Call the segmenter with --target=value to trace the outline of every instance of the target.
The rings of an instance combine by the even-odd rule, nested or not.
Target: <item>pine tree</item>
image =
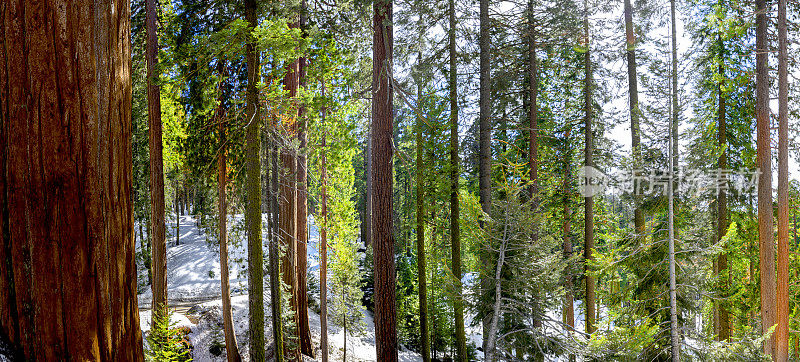
[[[261,201],[260,182],[261,173],[260,142],[260,112],[258,102],[258,96],[257,83],[259,79],[259,55],[255,41],[251,40],[246,44],[247,62],[246,119],[246,144],[245,148],[246,170],[246,202],[245,219],[247,232],[248,250],[248,283],[250,355],[252,361],[265,361],[265,350],[263,296],[263,263]],[[254,29],[257,21],[257,5],[255,0],[246,0],[245,5],[245,19],[251,32]]]

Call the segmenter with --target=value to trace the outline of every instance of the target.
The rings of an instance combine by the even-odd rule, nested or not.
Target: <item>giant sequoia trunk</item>
[[[393,150],[392,146],[393,120],[391,70],[393,42],[392,11],[392,0],[376,0],[373,4],[373,21],[374,27],[372,77],[372,90],[373,94],[372,109],[372,195],[373,201],[372,232],[374,272],[375,325],[376,355],[378,360],[384,362],[396,362],[398,358],[397,350],[395,290],[396,280],[394,254],[392,181],[393,183]]]
[[[0,338],[8,340],[16,359],[50,361],[65,359],[80,361],[143,361],[142,338],[137,307],[132,208],[130,193],[132,184],[130,14],[129,2],[77,2],[65,7],[53,1],[32,2],[9,0],[0,5],[0,111],[0,247]]]
[[[151,214],[152,226],[152,245],[151,262],[153,278],[151,286],[152,292],[152,312],[157,315],[167,308],[166,246],[165,203],[164,188],[162,146],[162,132],[160,98],[160,92],[157,80],[159,76],[157,72],[158,52],[156,14],[156,5],[155,0],[146,0],[147,46],[146,52],[147,66],[147,93],[149,137]],[[157,318],[152,318],[152,323],[157,323]]]
[[[758,215],[760,271],[760,292],[762,327],[762,332],[766,333],[775,323],[776,295],[775,247],[773,237],[773,215],[770,128],[769,89],[769,79],[768,58],[766,0],[756,0],[756,118],[757,148],[756,163],[760,175],[758,179]],[[774,349],[775,333],[764,342],[764,353],[774,355]]]
[[[245,111],[246,125],[245,165],[246,171],[246,204],[245,217],[248,245],[248,287],[250,355],[252,361],[264,361],[265,357],[264,315],[263,306],[263,265],[261,201],[260,182],[261,175],[260,140],[260,114],[258,104],[257,84],[259,80],[259,55],[257,51],[255,42],[251,42],[246,45],[247,55],[247,74],[246,107]],[[255,0],[245,0],[245,19],[250,29],[254,29],[257,19],[256,13],[257,7]]]
[[[789,214],[788,190],[789,186],[788,175],[788,85],[787,24],[786,14],[787,0],[778,0],[778,21],[779,61],[778,69],[779,73],[779,84],[778,171],[778,183],[777,198],[778,214],[777,218],[778,228],[777,275],[776,318],[777,328],[775,334],[775,351],[774,356],[776,361],[788,361],[789,335]]]

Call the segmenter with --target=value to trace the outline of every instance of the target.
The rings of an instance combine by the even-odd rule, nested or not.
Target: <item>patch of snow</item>
[[[220,356],[214,356],[210,350],[213,343],[220,343],[224,346],[224,334],[221,314],[219,252],[208,246],[205,235],[197,227],[194,217],[183,215],[180,219],[180,245],[174,246],[174,237],[168,239],[167,268],[168,298],[171,304],[194,304],[186,314],[198,318],[196,324],[191,322],[185,314],[173,313],[172,318],[176,326],[188,326],[192,331],[187,337],[194,347],[193,360],[202,362],[226,361],[224,348]],[[229,245],[229,263],[232,292],[232,317],[239,350],[244,361],[249,360],[249,343],[248,330],[249,316],[246,273],[240,273],[239,265],[235,261],[238,257],[246,261],[247,253],[246,240],[238,246]],[[373,316],[369,312],[361,310],[366,327],[363,336],[347,336],[347,361],[375,361],[376,357]],[[319,256],[318,251],[319,235],[313,216],[309,214],[308,270],[315,275],[319,270]],[[332,323],[329,317],[329,354],[332,360],[341,360],[344,347],[344,330]],[[265,319],[265,335],[267,356],[270,357],[273,342],[270,303],[267,277],[265,281],[264,311]],[[150,306],[152,295],[149,286],[138,297],[140,309],[140,322],[143,332],[150,329]],[[319,315],[309,308],[309,324],[316,356],[319,358],[321,329]],[[398,360],[405,362],[414,362],[422,360],[420,355],[401,347]],[[228,224],[231,228],[244,216],[236,215],[230,217]],[[139,271],[139,278],[146,278],[146,272]],[[168,226],[174,234],[175,222]],[[309,362],[315,359],[305,358]]]

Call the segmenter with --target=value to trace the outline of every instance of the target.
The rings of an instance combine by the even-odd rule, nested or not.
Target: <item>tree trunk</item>
[[[364,233],[363,238],[365,247],[372,247],[372,209],[373,197],[372,176],[373,172],[372,163],[372,117],[370,114],[370,123],[368,126],[366,146],[366,158],[365,162],[366,174],[366,192],[364,226]]]
[[[282,307],[280,275],[280,240],[278,227],[279,223],[278,208],[279,184],[279,150],[277,140],[277,115],[271,114],[270,141],[269,150],[270,156],[269,195],[268,205],[269,205],[268,227],[270,239],[269,251],[270,273],[270,289],[272,320],[274,344],[274,350],[273,350],[275,362],[282,362],[284,359],[284,334],[282,314]]]
[[[0,113],[0,220],[0,336],[10,342],[13,360],[143,361],[143,353],[136,292],[136,272],[131,187],[132,182],[130,11],[129,2],[77,2],[65,7],[54,1],[33,2],[9,0],[0,5]]]
[[[177,176],[176,174],[175,186],[175,190],[176,196],[175,200],[176,226],[175,244],[176,246],[180,245],[180,216],[179,207],[180,203],[179,194],[179,183],[177,180]]]
[[[329,349],[328,345],[327,302],[327,233],[328,223],[327,200],[327,145],[326,143],[327,133],[325,120],[327,108],[322,108],[322,138],[321,169],[321,210],[322,222],[320,230],[320,277],[320,314],[321,336],[321,356],[322,362],[328,362],[328,357]],[[325,98],[325,84],[323,80],[322,89],[322,97]]]
[[[148,65],[147,72],[148,122],[149,128],[150,182],[152,233],[153,237],[152,241],[153,249],[151,254],[153,274],[152,293],[152,311],[154,315],[150,323],[156,323],[155,315],[166,310],[167,306],[166,248],[165,202],[164,195],[162,126],[161,121],[160,92],[158,82],[159,75],[157,71],[158,63],[157,21],[156,4],[155,0],[146,0],[147,43],[146,56]]]
[[[789,356],[789,248],[789,218],[788,181],[788,88],[788,72],[786,0],[778,0],[778,18],[779,62],[778,66],[779,78],[779,103],[778,152],[778,177],[777,204],[778,208],[777,221],[778,234],[777,267],[777,295],[776,318],[777,328],[775,334],[775,351],[774,356],[776,361],[787,361]]]
[[[416,194],[416,242],[419,310],[420,322],[420,341],[422,358],[424,362],[430,362],[430,339],[427,296],[426,262],[425,243],[425,190],[426,181],[424,177],[425,171],[425,161],[423,156],[424,146],[422,110],[421,110],[423,79],[421,68],[422,51],[417,54],[418,64],[416,84],[417,88],[417,104],[415,124],[416,142],[415,182]]]
[[[223,87],[220,83],[219,90],[218,103],[215,117],[217,122],[219,134],[218,183],[218,193],[219,221],[218,226],[220,249],[220,265],[222,308],[226,353],[228,362],[237,362],[241,361],[235,334],[233,327],[230,292],[227,241],[227,210],[226,191],[227,177],[226,136],[224,121],[225,115]],[[217,71],[221,78],[225,76],[225,62],[218,59]]]
[[[284,282],[290,287],[290,303],[294,328],[290,330],[290,334],[299,337],[299,314],[297,272],[298,247],[297,242],[297,151],[293,149],[291,144],[287,143],[281,147],[281,174],[279,201],[280,208],[279,213],[279,223],[281,242],[286,251],[282,258],[281,269]],[[293,100],[297,95],[299,76],[299,60],[296,60],[287,65],[287,71],[284,77],[284,89],[288,91],[288,97]],[[290,110],[284,126],[284,138],[289,139],[295,137],[298,131],[297,114]],[[285,345],[287,355],[292,359],[300,360],[300,348],[289,349],[290,345]],[[297,27],[297,24],[293,24],[289,27]]]
[[[756,0],[756,94],[757,168],[760,172],[758,183],[758,212],[760,263],[759,262],[761,288],[760,293],[762,325],[762,332],[766,333],[775,323],[776,294],[775,247],[773,237],[773,215],[770,132],[769,85],[768,52],[766,0]],[[774,348],[775,334],[764,342],[764,352],[771,355],[775,360]]]
[[[635,51],[636,43],[632,19],[632,8],[630,0],[624,0],[624,11],[626,38],[626,49],[627,67],[629,87],[629,106],[631,125],[632,143],[632,156],[634,172],[642,168],[641,140],[640,121],[640,112],[638,98],[638,88],[636,54]],[[644,213],[641,207],[641,197],[637,194],[640,186],[635,184],[633,193],[635,206],[634,215],[634,222],[635,232],[639,240],[643,240],[645,225]]]
[[[570,185],[572,181],[571,168],[572,152],[569,144],[570,142],[571,126],[566,126],[568,127],[564,135],[564,139],[563,162],[564,172],[562,188],[562,196],[564,220],[562,225],[563,247],[564,258],[567,260],[572,257],[573,249],[571,235],[571,221],[572,215],[570,195]],[[564,322],[568,327],[568,331],[574,331],[574,312],[573,279],[569,265],[565,271],[565,279],[564,284],[565,292],[564,309],[563,316]],[[574,358],[571,354],[570,361]]]
[[[591,274],[589,263],[593,259],[592,252],[595,246],[594,235],[594,227],[593,212],[594,202],[593,198],[590,194],[586,194],[584,200],[584,258],[586,321],[586,333],[591,334],[595,329],[595,278]],[[584,6],[585,12],[583,21],[586,50],[584,54],[584,68],[585,73],[584,84],[585,144],[584,165],[588,167],[593,166],[593,154],[592,113],[592,75],[590,49],[590,41],[588,15],[588,8],[586,0],[584,0]]]
[[[539,129],[538,124],[539,113],[538,106],[538,90],[539,78],[538,69],[536,35],[533,1],[529,0],[528,4],[529,20],[528,28],[529,36],[528,40],[529,62],[528,66],[529,84],[529,109],[528,113],[529,129],[528,162],[530,169],[530,180],[529,195],[532,209],[535,214],[539,207],[539,181],[538,176],[539,166],[538,143],[538,133]],[[537,330],[542,327],[541,309],[539,301],[540,295],[534,295],[533,327]],[[538,225],[534,225],[534,230],[532,230],[532,244],[538,244],[539,240],[539,234]],[[535,355],[536,361],[543,361],[543,355],[537,352]]]
[[[479,194],[482,211],[486,214],[490,214],[491,204],[491,105],[490,61],[489,0],[480,0],[479,21],[480,25],[479,46],[480,50],[479,65],[480,78],[479,83]],[[488,335],[492,316],[487,313],[482,319],[484,353],[491,356],[493,352],[488,350]],[[483,277],[481,281],[481,289],[485,294],[491,287],[491,279]],[[482,256],[482,263],[487,269],[492,267],[488,253]],[[481,219],[481,227],[484,221]]]
[[[724,93],[724,81],[721,80],[718,85],[718,145],[723,151],[719,157],[718,162],[718,168],[721,170],[727,169],[727,137],[726,114],[726,97]],[[717,241],[721,240],[726,235],[729,224],[727,202],[727,194],[725,188],[720,188],[717,195]],[[725,300],[717,301],[719,330],[717,337],[719,341],[726,341],[730,338],[729,315]],[[727,297],[728,279],[722,274],[729,273],[726,253],[722,252],[717,258],[717,277],[722,279],[720,286],[723,290],[722,297]],[[722,38],[718,37],[718,41],[720,49],[719,57],[719,61],[723,63],[724,55]],[[721,79],[725,78],[724,64],[719,64],[718,71]]]
[[[494,301],[492,311],[489,317],[490,319],[488,334],[484,339],[486,344],[485,355],[487,361],[494,361],[498,360],[496,347],[498,326],[501,315],[502,305],[502,285],[501,281],[508,239],[509,212],[507,207],[504,213],[506,218],[504,222],[504,228],[500,247],[494,270],[494,276],[495,280],[494,287]],[[506,199],[506,205],[510,204],[510,200]]]
[[[298,331],[301,353],[310,357],[314,358],[314,351],[312,346],[308,315],[307,286],[307,244],[308,240],[307,223],[307,120],[304,114],[304,106],[298,105],[298,121],[299,129],[297,134],[300,149],[297,155],[297,172],[296,176],[297,194],[296,200],[297,204],[296,238],[297,252],[296,260],[297,292]],[[306,57],[299,57],[299,88],[304,88],[306,84]],[[301,0],[300,27],[305,37],[306,29],[306,0]]]
[[[247,53],[247,60],[246,119],[246,143],[245,147],[246,189],[246,204],[245,217],[248,245],[248,286],[250,355],[252,361],[264,361],[265,357],[264,315],[263,304],[263,264],[261,203],[260,182],[261,173],[260,144],[260,111],[258,105],[258,97],[257,84],[259,80],[259,56],[255,42],[249,42],[246,47]],[[245,18],[251,31],[255,28],[257,20],[257,5],[255,0],[245,0]]]
[[[680,362],[680,344],[678,326],[676,270],[675,249],[674,205],[675,183],[674,176],[678,169],[678,123],[679,115],[678,92],[678,80],[677,71],[678,67],[677,56],[677,38],[675,0],[670,0],[671,22],[671,43],[672,62],[671,73],[672,83],[670,128],[671,128],[670,148],[672,163],[672,167],[669,174],[668,197],[668,230],[670,301],[670,337],[672,362]]]
[[[450,132],[450,223],[452,268],[455,279],[455,291],[454,309],[456,344],[456,361],[467,361],[467,355],[462,290],[462,271],[460,225],[460,207],[458,199],[460,171],[458,122],[457,75],[456,31],[455,0],[449,0],[449,24],[448,33],[449,63]],[[428,345],[428,352],[425,356],[430,357],[430,346]],[[430,339],[426,337],[429,345]]]
[[[378,0],[373,3],[373,22],[374,26],[372,78],[373,99],[372,104],[372,164],[374,168],[372,173],[373,201],[372,230],[373,246],[376,352],[377,360],[384,362],[396,362],[398,358],[397,351],[395,290],[396,280],[394,254],[392,185],[393,181],[393,155],[392,140],[393,130],[392,83],[390,77],[391,73],[393,41],[392,12],[392,0]]]

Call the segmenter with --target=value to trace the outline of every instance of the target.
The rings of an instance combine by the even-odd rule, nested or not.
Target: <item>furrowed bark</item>
[[[33,2],[10,0],[0,4],[0,169],[0,317],[0,336],[8,339],[15,360],[142,361],[144,357],[137,304],[135,253],[131,191],[132,184],[130,11],[129,2],[80,2],[65,6],[54,1]]]
[[[393,156],[392,138],[393,132],[392,82],[390,78],[391,73],[393,41],[392,12],[392,0],[376,0],[373,4],[373,22],[374,28],[373,41],[372,90],[373,94],[372,109],[372,196],[373,202],[372,227],[373,259],[375,271],[374,279],[376,354],[378,360],[384,362],[396,362],[398,358],[397,349],[395,292],[396,278],[394,256],[392,182]]]
[[[756,122],[757,144],[756,164],[760,173],[758,181],[758,210],[760,274],[761,288],[760,292],[762,327],[762,332],[766,333],[775,323],[776,293],[777,289],[775,255],[773,235],[773,218],[770,125],[768,52],[766,0],[756,0]],[[764,353],[771,355],[775,360],[775,334],[764,342]]]

